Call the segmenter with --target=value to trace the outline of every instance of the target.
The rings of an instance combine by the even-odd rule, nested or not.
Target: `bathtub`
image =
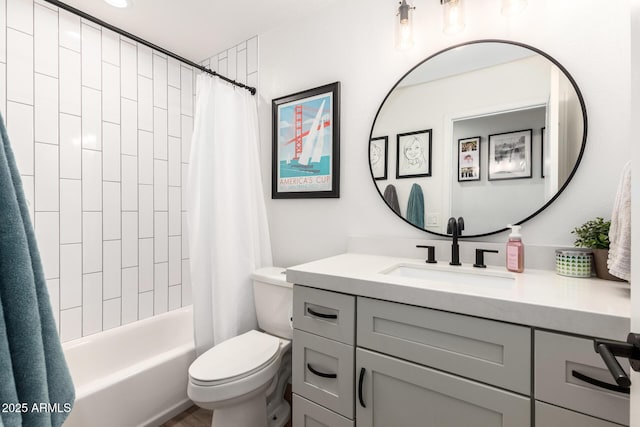
[[[195,358],[192,306],[173,311],[90,336],[64,343],[63,348],[76,389],[76,399],[74,407],[63,427],[112,427],[157,426],[192,405],[186,394],[188,378],[188,367]]]

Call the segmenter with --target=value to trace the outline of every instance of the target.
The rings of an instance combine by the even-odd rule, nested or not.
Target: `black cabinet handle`
[[[579,372],[572,370],[572,376],[580,380],[601,388],[607,389],[608,390],[626,394],[630,394],[630,388],[607,383],[588,376]]]
[[[333,378],[333,379],[337,378],[337,374],[325,373],[318,371],[315,369],[309,364],[307,364],[307,367],[309,371],[318,376],[325,378]]]
[[[366,371],[364,367],[362,367],[359,375],[358,392],[358,396],[360,404],[363,408],[366,408],[365,401],[364,403],[363,396],[363,388],[364,376]]]
[[[311,315],[315,317],[317,317],[325,319],[337,319],[337,314],[326,314],[317,312],[313,310],[309,307],[307,307],[307,312]]]

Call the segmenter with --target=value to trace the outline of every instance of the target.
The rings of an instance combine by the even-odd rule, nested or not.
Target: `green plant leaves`
[[[596,249],[609,249],[609,230],[611,222],[610,221],[606,221],[601,217],[596,217],[596,219],[588,221],[581,226],[574,229],[572,233],[577,235],[577,239],[574,243],[576,247],[580,247]]]

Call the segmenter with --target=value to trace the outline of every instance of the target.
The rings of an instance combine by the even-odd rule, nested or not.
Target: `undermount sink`
[[[509,272],[490,270],[482,270],[476,269],[472,270],[468,267],[444,266],[422,266],[407,264],[399,264],[380,273],[387,275],[433,281],[454,283],[458,284],[479,285],[502,285],[513,284],[515,281],[515,275]]]

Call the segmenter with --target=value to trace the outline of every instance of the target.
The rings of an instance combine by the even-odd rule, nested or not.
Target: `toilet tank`
[[[256,270],[251,276],[253,281],[254,297],[258,323],[260,328],[266,332],[283,338],[292,339],[292,284],[286,282],[285,269],[277,267],[266,267]]]

